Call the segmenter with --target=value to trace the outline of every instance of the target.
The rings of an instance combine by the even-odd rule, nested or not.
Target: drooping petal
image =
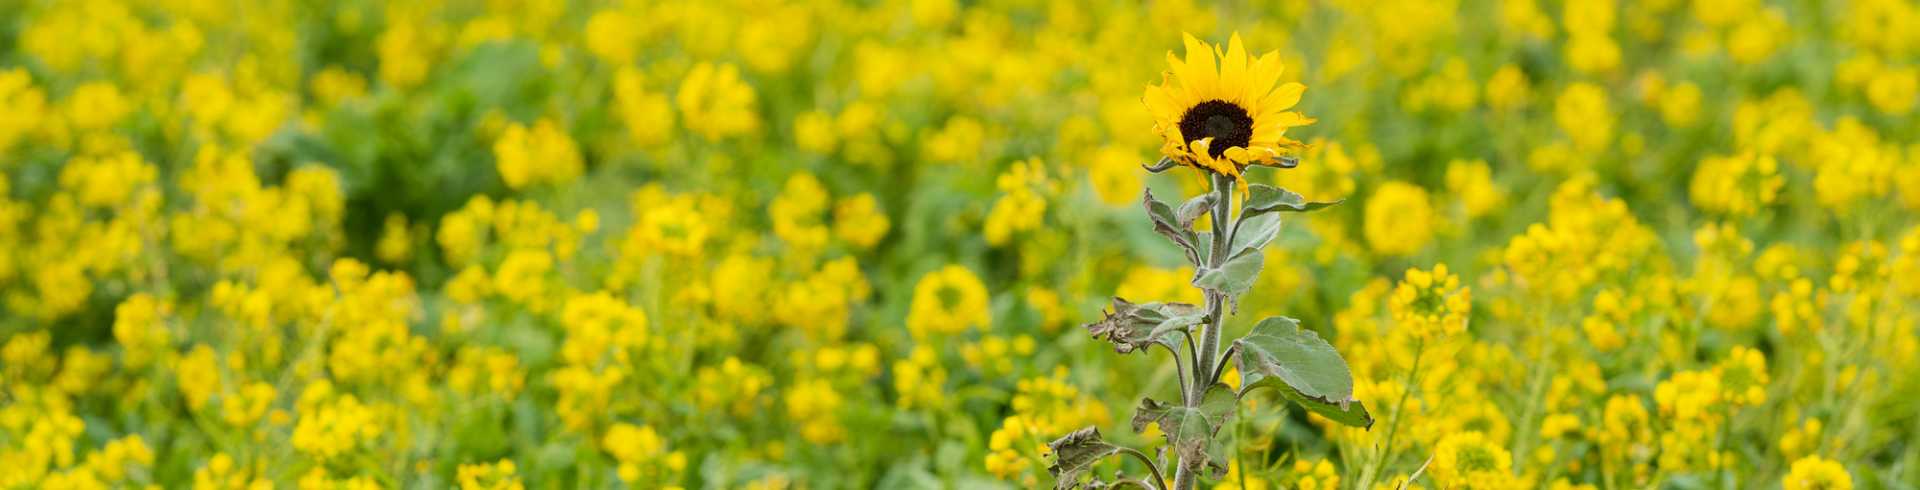
[[[1253,156],[1247,148],[1239,147],[1233,147],[1223,151],[1223,156],[1237,165],[1242,166],[1246,165]]]
[[[1213,138],[1211,137],[1207,137],[1192,141],[1189,145],[1189,150],[1199,156],[1205,158],[1210,158],[1210,148]]]

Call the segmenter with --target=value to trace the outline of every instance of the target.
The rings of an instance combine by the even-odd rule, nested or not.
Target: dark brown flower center
[[[1252,133],[1253,119],[1244,108],[1229,102],[1215,99],[1200,103],[1187,110],[1179,122],[1181,133],[1189,142],[1211,137],[1212,141],[1209,148],[1210,157],[1219,158],[1227,148],[1248,146]]]

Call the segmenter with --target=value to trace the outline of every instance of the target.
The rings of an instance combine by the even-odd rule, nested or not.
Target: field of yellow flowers
[[[1172,487],[1225,489],[1880,489],[1920,489],[1920,7],[1912,0],[725,0],[427,1],[20,0],[0,2],[0,488],[639,488],[732,489],[1168,487],[1184,454],[1209,456]],[[1351,372],[1351,405],[1309,410],[1270,390],[1215,400],[1185,419],[1152,402],[1190,394],[1179,348],[1115,353],[1113,317],[1149,300],[1221,306],[1202,258],[1182,255],[1147,189],[1208,237],[1209,187],[1339,205],[1280,217],[1219,323],[1227,343],[1282,314],[1332,345]],[[1088,427],[1132,452],[1085,463],[1048,443]],[[1214,374],[1231,390],[1254,378],[1243,355]],[[1326,418],[1363,407],[1371,427]]]

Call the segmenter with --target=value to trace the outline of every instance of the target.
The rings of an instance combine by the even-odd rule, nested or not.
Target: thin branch
[[[1192,370],[1196,377],[1200,369],[1198,354],[1196,352],[1196,341],[1191,332],[1190,327],[1180,329],[1181,333],[1185,336],[1188,355],[1188,361],[1194,363]],[[1199,399],[1193,395],[1194,388],[1183,382],[1183,389],[1182,398],[1183,405],[1190,406]]]
[[[1136,449],[1129,447],[1119,447],[1123,452],[1137,458],[1148,467],[1157,483],[1161,489],[1167,488],[1167,481],[1155,462],[1145,454]]]
[[[1405,490],[1411,487],[1412,482],[1422,475],[1424,471],[1432,461],[1434,457],[1430,456],[1421,466],[1404,481],[1399,485],[1398,490]]]
[[[1160,342],[1154,342],[1154,344],[1159,345],[1166,349],[1174,359],[1182,397],[1183,405],[1190,390],[1185,362],[1181,357],[1178,351],[1168,344]],[[1189,334],[1189,342],[1192,338]],[[1191,352],[1191,346],[1188,351]]]
[[[1217,383],[1224,374],[1224,370],[1231,360],[1234,355],[1237,351],[1237,344],[1228,347],[1212,370],[1208,382],[1209,387],[1213,383]]]
[[[1425,347],[1425,339],[1421,339],[1416,342],[1415,355],[1399,399],[1395,406],[1393,420],[1388,429],[1385,440],[1386,444],[1382,449],[1380,459],[1375,462],[1369,472],[1376,475],[1379,471],[1384,470],[1392,453],[1397,430],[1404,416],[1405,404],[1416,387],[1417,378]]]

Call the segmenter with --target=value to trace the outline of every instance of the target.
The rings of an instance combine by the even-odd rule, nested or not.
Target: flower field
[[[902,0],[376,1],[22,0],[0,3],[0,489],[184,488],[743,489],[1138,487],[1160,489],[1920,489],[1920,5],[1910,0]]]

